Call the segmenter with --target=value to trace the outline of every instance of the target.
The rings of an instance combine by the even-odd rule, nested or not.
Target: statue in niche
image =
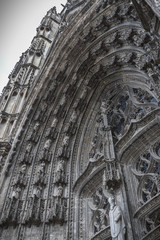
[[[40,165],[40,166],[35,178],[35,184],[38,184],[36,185],[41,184],[45,184],[46,180],[45,173],[45,164],[43,161]]]
[[[103,147],[102,136],[98,129],[97,127],[96,134],[93,139],[91,143],[91,148],[89,154],[89,161],[92,162],[97,161],[97,159],[98,159],[103,156],[104,156],[103,151]]]
[[[46,134],[46,137],[50,137],[52,140],[56,139],[58,133],[56,128],[58,123],[58,119],[55,117],[54,117],[50,128],[48,130]]]
[[[45,102],[40,108],[37,113],[35,119],[36,120],[41,121],[39,122],[44,122],[46,118],[47,106],[47,105]]]
[[[30,140],[36,143],[38,141],[39,137],[39,135],[37,135],[38,129],[39,131],[40,123],[38,122],[36,122],[33,128],[33,130],[30,135],[28,139],[29,140]]]
[[[51,145],[51,139],[48,139],[45,143],[44,147],[44,151],[49,151],[49,149]]]
[[[68,124],[66,125],[65,132],[69,134],[75,134],[77,126],[76,128],[76,122],[78,117],[76,111],[74,110],[72,114]]]
[[[29,142],[26,148],[26,154],[29,154],[30,153],[32,148],[32,144],[30,143]]]
[[[33,198],[35,195],[38,199],[39,198],[41,197],[42,187],[40,186],[35,186],[34,190],[33,191]]]
[[[11,198],[18,199],[21,191],[21,189],[22,188],[18,187],[14,189],[12,193]]]
[[[64,94],[61,99],[60,102],[60,106],[63,106],[66,102],[67,98],[66,100],[66,95]]]
[[[36,122],[33,129],[35,133],[36,132],[38,131],[40,125],[39,122]]]
[[[20,173],[24,175],[26,171],[26,167],[27,168],[26,164],[23,164],[21,167]]]
[[[42,152],[40,154],[40,161],[43,162],[41,161],[45,162],[48,161],[46,162],[50,162],[52,157],[52,154],[49,150],[51,146],[52,140],[51,139],[47,139],[44,145]]]
[[[110,205],[109,215],[110,223],[111,232],[112,240],[125,240],[125,237],[126,229],[122,213],[121,209],[118,205],[117,207],[114,196],[112,196],[108,198],[108,201]]]
[[[88,91],[88,89],[87,88],[83,88],[82,92],[80,96],[75,102],[73,106],[74,109],[78,108],[81,112],[85,106],[85,99],[87,95]]]
[[[70,155],[69,144],[69,136],[66,135],[63,140],[62,145],[63,146],[59,148],[58,152],[58,156],[60,157],[67,158],[68,159]]]
[[[51,127],[53,129],[57,126],[58,120],[55,116],[52,122]]]
[[[57,197],[62,197],[63,193],[63,188],[61,184],[59,185],[57,191],[58,189],[57,193]]]
[[[73,111],[72,115],[71,116],[70,121],[71,123],[75,123],[77,119],[77,115],[76,111]]]
[[[15,181],[14,184],[15,185],[21,186],[25,186],[26,184],[27,179],[25,177],[26,170],[27,168],[26,164],[23,164],[21,167],[21,168]]]
[[[80,99],[85,99],[86,95],[87,97],[87,92],[88,92],[87,88],[84,88],[80,96]]]
[[[60,101],[55,110],[55,114],[59,117],[64,117],[66,111],[65,110],[65,105],[67,101],[67,98],[65,94],[63,94],[62,99],[61,97]]]
[[[65,180],[64,165],[65,164],[64,160],[60,160],[57,165],[55,176],[55,182],[64,182]]]
[[[64,146],[68,146],[69,144],[69,136],[65,136],[63,140],[62,146],[63,145]]]
[[[32,145],[31,142],[29,142],[25,150],[25,153],[23,157],[22,155],[21,163],[31,164],[31,163],[33,159],[33,155],[31,153],[32,149]]]

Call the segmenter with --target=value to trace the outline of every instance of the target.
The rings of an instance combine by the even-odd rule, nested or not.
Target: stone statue
[[[64,160],[60,160],[58,163],[56,171],[59,172],[64,172]]]
[[[64,167],[65,161],[64,160],[60,160],[57,165],[55,176],[55,182],[60,182],[58,181],[63,182],[65,179]]]
[[[44,184],[45,182],[45,164],[43,161],[40,165],[35,178],[35,184]]]
[[[64,146],[68,146],[69,144],[69,136],[65,136],[63,140],[62,146],[63,145]]]
[[[22,188],[18,187],[14,190],[13,191],[11,197],[12,198],[18,199],[21,191],[21,189]]]
[[[24,164],[21,166],[20,173],[25,174],[27,168],[26,164]]]
[[[31,152],[32,144],[29,142],[26,148],[26,153],[30,153]]]
[[[60,106],[63,106],[66,102],[66,95],[63,95],[60,101]]]
[[[76,111],[73,111],[72,116],[71,114],[70,122],[75,123],[77,119],[77,115]]]
[[[80,94],[80,99],[85,99],[86,95],[87,97],[87,92],[88,92],[87,88],[84,88],[81,95]]]
[[[36,196],[38,198],[42,197],[41,196],[42,187],[40,186],[36,186],[33,190],[33,197]]]
[[[39,122],[35,122],[37,123],[35,124],[33,129],[35,133],[36,132],[37,132],[39,128],[40,125]]]
[[[51,127],[51,128],[55,128],[57,125],[58,121],[59,120],[55,117],[52,122]]]
[[[47,150],[48,151],[51,145],[51,139],[49,139],[45,142],[44,149],[45,150]]]
[[[123,217],[122,212],[120,207],[116,205],[115,199],[112,195],[111,197],[109,197],[108,201],[110,205],[110,209],[109,214],[110,224],[112,240],[125,240],[125,235],[126,229]]]
[[[63,187],[60,185],[59,184],[57,191],[58,189],[57,194],[57,196],[60,197],[62,197],[63,191]]]

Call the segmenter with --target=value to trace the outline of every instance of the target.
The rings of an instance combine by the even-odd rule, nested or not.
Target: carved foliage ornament
[[[145,203],[153,198],[160,192],[160,144],[158,143],[153,146],[145,153],[144,154],[140,156],[135,165],[133,170],[132,170],[134,174],[137,178],[139,183],[138,186],[138,190],[137,188],[139,200],[141,204],[145,204]]]

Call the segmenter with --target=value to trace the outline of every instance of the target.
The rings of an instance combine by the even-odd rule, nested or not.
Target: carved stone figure
[[[57,126],[58,120],[55,116],[52,122],[51,127],[51,128],[55,128]]]
[[[55,174],[55,182],[57,183],[58,182],[65,183],[65,176],[64,167],[65,161],[61,159],[58,163],[57,166]]]
[[[70,121],[71,123],[75,123],[77,119],[77,115],[76,111],[73,111],[72,115],[71,116]]]
[[[68,146],[69,144],[69,136],[65,136],[63,140],[62,146],[63,145],[64,146]]]
[[[19,197],[20,191],[21,193],[21,189],[22,188],[18,187],[14,189],[12,193],[11,198],[13,198],[18,199]]]
[[[21,167],[21,168],[14,182],[14,185],[24,187],[25,186],[27,182],[27,178],[25,176],[26,171],[27,167],[26,164],[23,164]]]
[[[51,141],[52,143],[51,139],[49,139],[45,142],[44,149],[44,150],[49,151],[50,145],[51,147]]]
[[[160,141],[160,106],[160,0],[68,0],[66,5],[59,14],[54,7],[48,11],[42,20],[32,41],[31,46],[22,56],[9,77],[8,83],[0,95],[0,166],[1,170],[0,181],[0,240],[62,240],[66,239],[75,240],[92,240],[103,239],[125,240],[125,228],[124,219],[127,220],[127,240],[159,240],[160,226],[160,219],[158,210],[160,199]],[[14,37],[7,27],[7,33],[11,33],[7,45],[12,44]],[[107,200],[112,192],[116,195],[117,205],[113,199]],[[151,144],[159,143],[159,149],[153,149]],[[109,201],[110,203],[110,225],[109,222]],[[6,33],[2,29],[1,36]],[[118,204],[120,200],[124,205]]]
[[[26,148],[26,153],[30,153],[32,148],[32,144],[29,142]]]
[[[39,122],[36,122],[33,129],[36,133],[37,132],[39,128],[40,124]]]
[[[59,185],[57,191],[57,195],[58,197],[62,197],[63,193],[63,189],[62,185]]]
[[[21,172],[23,174],[25,174],[27,166],[25,165],[27,164],[23,164],[21,167],[20,173]]]
[[[40,127],[40,123],[38,122],[36,122],[33,128],[33,130],[30,135],[28,139],[29,140],[35,143],[37,143],[37,142],[39,138],[39,136],[38,131]]]
[[[41,186],[35,186],[33,192],[33,198],[35,195],[38,199],[39,198],[41,197],[42,187]]]
[[[126,229],[123,217],[122,212],[120,207],[116,205],[115,199],[112,195],[108,200],[108,201],[110,205],[110,209],[109,214],[110,224],[112,240],[125,240],[125,237]]]
[[[42,185],[46,183],[45,168],[45,164],[46,163],[42,162],[39,167],[39,169],[36,175],[35,180],[35,184],[40,185]]]
[[[69,136],[65,136],[62,143],[62,147],[60,147],[58,151],[58,155],[59,157],[68,159],[70,155],[69,142]]]

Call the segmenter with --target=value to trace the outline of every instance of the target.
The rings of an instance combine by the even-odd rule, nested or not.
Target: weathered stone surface
[[[9,77],[9,81],[3,92],[0,102],[0,185],[1,192],[0,209],[0,240],[61,240],[118,239],[134,240],[145,239],[159,240],[160,226],[159,211],[160,189],[160,88],[160,18],[158,1],[144,0],[128,0],[124,1],[116,0],[69,0],[60,15],[55,8],[51,9],[43,19],[32,42],[30,47],[22,56]],[[114,237],[114,221],[116,222],[116,235]],[[110,201],[114,196],[115,201],[114,206]],[[114,207],[117,217],[113,216]]]

